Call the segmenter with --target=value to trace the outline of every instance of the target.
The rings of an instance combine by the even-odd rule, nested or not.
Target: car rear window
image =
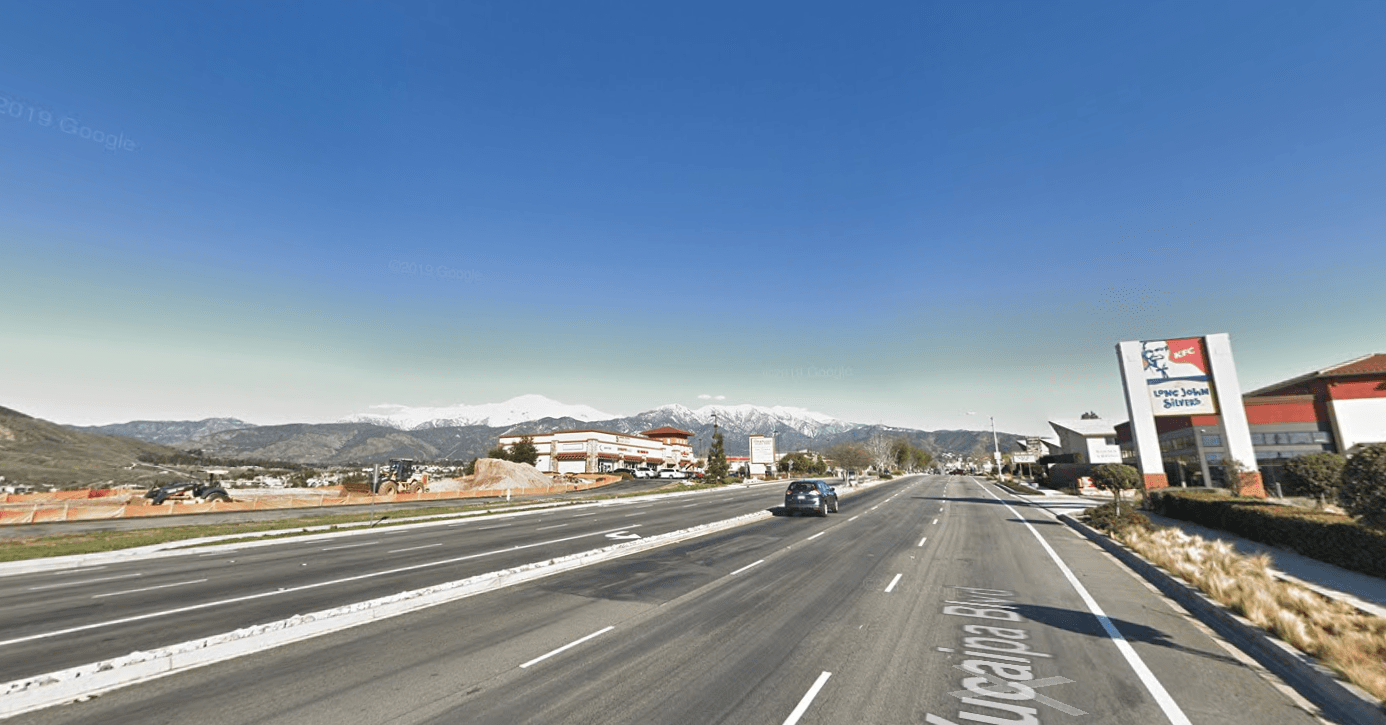
[[[800,493],[815,491],[817,490],[816,484],[812,482],[795,482],[790,485],[789,492]]]

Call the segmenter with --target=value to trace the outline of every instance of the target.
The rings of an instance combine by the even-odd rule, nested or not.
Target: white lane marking
[[[442,546],[442,543],[434,543],[425,545],[410,547],[388,551],[387,553],[398,553],[431,548]]]
[[[591,512],[589,513],[584,513],[571,515],[570,518],[584,517],[597,515],[596,512]]]
[[[551,525],[549,526],[536,528],[535,531],[540,531],[568,526],[570,524],[564,523],[564,524]]]
[[[475,530],[479,531],[495,529],[507,527],[512,526],[512,524],[501,524],[492,526],[485,527],[481,527]]]
[[[765,560],[757,560],[757,561],[736,570],[730,573],[729,576],[734,576],[762,563]]]
[[[1069,568],[1041,535],[1038,530],[1005,501],[978,483],[981,489],[1004,506],[1029,529],[1094,615],[1110,638],[1160,706],[1168,720],[1175,725],[1191,725],[1191,723],[1173,699],[1101,608]]]
[[[932,524],[935,525],[938,523],[938,518],[934,518],[936,519],[933,519]]]
[[[25,591],[35,591],[66,587],[72,586],[131,578],[143,576],[143,573],[134,573],[130,574],[106,577],[54,584],[29,587]]]
[[[853,521],[857,519],[859,515],[855,515],[847,520],[849,522]]]
[[[577,535],[541,542],[513,546],[495,550],[356,575],[348,577],[218,600],[137,615],[0,641],[0,647],[90,630],[215,607],[368,579],[452,564],[464,561],[527,549],[561,543],[614,532],[621,533],[628,529],[610,530]]]
[[[917,546],[922,548],[927,540],[927,537],[923,537]]]
[[[681,508],[685,508],[692,507],[700,505],[699,503],[690,503],[692,504],[688,504],[681,506],[679,507]]]
[[[381,543],[378,541],[371,541],[369,542],[358,543],[352,544],[342,545],[331,547],[327,547],[320,549],[323,551],[352,548]]]
[[[48,573],[53,576],[87,572],[99,570],[107,568],[106,564],[97,566],[73,569],[51,572]]]
[[[201,579],[142,588],[94,595],[90,598],[100,598],[148,591],[204,582],[209,580],[205,578]]]
[[[642,538],[637,534],[631,533],[625,530],[621,530],[615,532],[606,534],[606,538],[617,540],[632,540]]]
[[[807,538],[806,541],[810,541],[821,536],[827,532],[820,532],[818,533],[813,535]]]
[[[644,515],[641,513],[629,513],[631,514],[626,514],[622,516],[624,517],[630,517]]]
[[[891,593],[902,577],[902,573],[897,573],[890,583],[883,592],[885,593]]]
[[[819,692],[831,675],[830,672],[824,671],[817,679],[795,708],[784,722],[783,725],[795,725],[807,710]]]
[[[614,626],[608,626],[603,629],[574,641],[566,645],[518,666],[523,669],[563,652],[582,643],[592,639],[614,629]]]

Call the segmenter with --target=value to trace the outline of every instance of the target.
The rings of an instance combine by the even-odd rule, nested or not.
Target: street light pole
[[[994,462],[998,479],[1000,479],[1002,475],[1001,468],[1001,455],[999,449],[999,442],[996,431],[994,420],[994,416],[989,416],[993,433],[994,449]]]

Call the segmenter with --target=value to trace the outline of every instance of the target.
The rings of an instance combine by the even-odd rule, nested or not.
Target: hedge
[[[1297,553],[1347,569],[1386,578],[1386,531],[1371,529],[1344,515],[1313,511],[1210,491],[1167,491],[1150,492],[1147,505],[1157,513],[1238,535],[1259,542],[1291,550]]]

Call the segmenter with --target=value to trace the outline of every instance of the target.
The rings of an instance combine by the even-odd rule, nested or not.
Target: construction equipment
[[[390,459],[385,468],[376,472],[373,490],[378,494],[409,493],[426,491],[428,480],[428,474],[414,471],[414,461],[410,459]]]
[[[232,499],[222,484],[216,481],[216,474],[225,474],[227,471],[207,471],[207,478],[206,482],[196,481],[182,481],[154,487],[145,493],[144,497],[150,500],[150,505],[157,505],[170,501],[199,502],[231,502]]]

